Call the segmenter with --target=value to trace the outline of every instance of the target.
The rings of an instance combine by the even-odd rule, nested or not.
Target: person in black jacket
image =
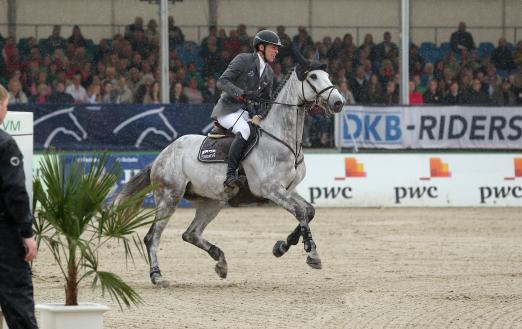
[[[52,94],[47,97],[47,101],[48,103],[59,104],[74,104],[74,98],[69,94],[65,92],[65,86],[64,82],[58,80],[55,84],[55,90]]]
[[[477,78],[472,79],[472,84],[470,92],[464,97],[463,101],[465,104],[472,105],[488,105],[492,102],[491,101],[488,94],[484,91],[482,89],[482,85],[481,81]]]
[[[492,52],[491,57],[491,61],[496,67],[496,68],[509,71],[509,70],[513,70],[516,68],[511,50],[508,49],[507,42],[505,38],[501,37],[498,42],[498,47]]]
[[[458,30],[452,33],[450,39],[451,47],[454,52],[460,52],[460,50],[464,48],[470,50],[475,49],[475,44],[472,36],[470,32],[466,31],[466,24],[463,22],[459,22]]]
[[[455,80],[453,81],[452,81],[450,85],[449,90],[445,96],[444,97],[442,103],[445,105],[461,105],[463,102],[463,98],[461,93],[459,89],[459,85],[457,81]]]
[[[21,152],[13,138],[5,132],[0,129],[0,306],[8,326],[13,329],[38,329],[35,316],[33,290],[31,269],[28,263],[36,258],[37,251],[36,243],[32,236],[32,216],[29,204],[29,197],[25,185],[25,179]],[[3,121],[7,113],[8,93],[4,87],[0,85],[0,125]]]
[[[271,100],[274,87],[274,73],[269,64],[274,62],[279,49],[282,45],[278,36],[275,32],[268,30],[262,30],[257,33],[253,41],[254,53],[241,53],[234,58],[217,82],[217,87],[222,91],[221,96],[214,108],[211,117],[217,120],[224,128],[229,129],[236,135],[231,145],[227,162],[227,176],[223,186],[229,189],[240,185],[240,181],[236,172],[244,150],[250,136],[249,117],[245,107],[245,101],[257,101],[261,98]]]
[[[423,100],[425,104],[439,104],[441,103],[443,98],[442,95],[438,89],[438,81],[435,79],[433,79],[429,81],[427,89],[423,96]]]

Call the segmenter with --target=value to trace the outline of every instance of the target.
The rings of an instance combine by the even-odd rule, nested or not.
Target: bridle
[[[329,90],[328,97],[324,98],[323,98],[326,104],[328,104],[330,97],[332,93],[335,88],[333,84],[327,87],[326,87],[319,91],[317,91],[317,88],[312,84],[307,76],[302,82],[302,93],[303,99],[305,103],[312,103],[315,105],[320,105],[320,99],[321,95]],[[305,80],[311,88],[316,94],[313,101],[308,101],[306,98],[304,91],[304,84]],[[314,71],[312,70],[310,71],[306,71],[304,75],[308,75],[308,73]]]
[[[335,87],[333,84],[324,88],[319,91],[317,89],[310,81],[308,77],[301,81],[302,91],[302,95],[303,103],[299,104],[293,104],[283,103],[271,100],[265,99],[260,99],[258,103],[269,104],[275,104],[288,106],[293,107],[305,107],[306,105],[310,105],[308,109],[312,108],[312,105],[321,105],[320,99],[322,94],[323,94],[329,90],[328,97],[324,98],[323,99],[326,104],[328,104],[331,95]],[[305,81],[315,93],[314,99],[310,101],[306,98],[304,89]],[[319,69],[311,69],[313,70],[303,72],[307,76],[311,72],[315,70],[321,70]]]
[[[265,99],[260,99],[258,103],[270,104],[274,104],[283,105],[291,107],[304,108],[308,105],[307,110],[310,110],[315,105],[321,106],[320,101],[323,94],[329,90],[328,96],[325,100],[323,97],[323,101],[327,104],[333,91],[335,88],[333,84],[318,91],[316,87],[311,83],[307,74],[315,70],[321,70],[319,69],[313,69],[304,73],[306,77],[304,80],[301,80],[302,91],[302,95],[303,103],[299,104],[293,104],[283,103]],[[304,160],[304,156],[301,157],[302,147],[302,141],[299,146],[297,142],[298,138],[298,132],[296,126],[296,136],[295,140],[296,142],[295,149],[287,143],[274,135],[263,129],[259,127],[260,132],[266,134],[289,149],[295,157],[295,161],[294,166],[296,169]],[[315,93],[314,99],[311,101],[307,100],[304,91],[304,87],[305,81]],[[296,123],[297,121],[297,116],[300,114],[296,110]]]

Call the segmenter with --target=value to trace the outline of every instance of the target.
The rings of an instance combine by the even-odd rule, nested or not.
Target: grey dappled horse
[[[334,88],[325,70],[326,66],[314,61],[304,60],[301,56],[300,63],[288,75],[276,94],[276,98],[264,120],[260,123],[261,133],[258,144],[242,162],[250,190],[254,197],[271,200],[295,216],[299,224],[285,241],[277,241],[272,252],[277,258],[286,253],[291,245],[296,245],[302,235],[307,258],[307,264],[314,268],[321,269],[321,261],[308,224],[314,218],[315,208],[295,191],[296,186],[304,179],[306,170],[301,146],[305,114],[312,106],[320,106],[332,114],[341,111],[345,100],[338,90]],[[226,163],[203,163],[198,160],[198,151],[205,137],[201,135],[185,135],[176,140],[164,149],[155,160],[127,183],[118,196],[116,202],[120,202],[152,183],[157,185],[154,194],[158,210],[157,216],[158,221],[153,224],[144,239],[149,256],[151,281],[158,286],[168,286],[168,281],[162,279],[156,255],[162,233],[180,200],[184,198],[191,201],[196,209],[195,218],[182,236],[183,240],[203,249],[217,262],[215,270],[222,279],[227,276],[227,264],[224,252],[218,247],[203,238],[202,234],[207,225],[214,219],[227,202],[238,193],[239,188],[226,192],[223,185],[225,179]]]

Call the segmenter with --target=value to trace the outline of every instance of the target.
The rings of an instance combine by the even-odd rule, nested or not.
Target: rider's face
[[[266,45],[265,46],[265,60],[270,63],[273,63],[278,52],[278,47],[274,45],[268,44]]]

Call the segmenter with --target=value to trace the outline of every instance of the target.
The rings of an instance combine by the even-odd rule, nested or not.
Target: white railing
[[[314,40],[320,40],[327,35],[331,37],[341,37],[347,33],[351,33],[356,44],[360,44],[367,33],[373,34],[374,42],[380,42],[384,31],[390,31],[398,43],[399,26],[347,26],[315,26],[308,28],[309,32]],[[468,30],[474,35],[476,43],[487,41],[495,43],[499,37],[505,36],[509,42],[515,43],[522,38],[522,26],[468,26]],[[418,43],[426,41],[438,44],[448,41],[450,34],[456,30],[456,26],[414,26],[410,27],[411,35],[411,40]],[[110,38],[117,33],[124,33],[126,25],[96,24],[79,24],[84,36],[97,42],[103,38]],[[37,39],[46,38],[51,34],[53,24],[16,24],[17,38],[36,37]],[[199,42],[208,35],[208,25],[179,25],[186,37],[186,40]],[[62,30],[62,36],[67,37],[75,24],[61,24]],[[296,35],[298,26],[286,26],[287,33],[291,36]],[[0,22],[0,33],[7,36],[8,24]],[[251,36],[257,31],[258,26],[249,25],[246,29]],[[218,27],[229,31],[236,28],[236,26],[227,25]],[[265,27],[275,29],[274,25]]]

